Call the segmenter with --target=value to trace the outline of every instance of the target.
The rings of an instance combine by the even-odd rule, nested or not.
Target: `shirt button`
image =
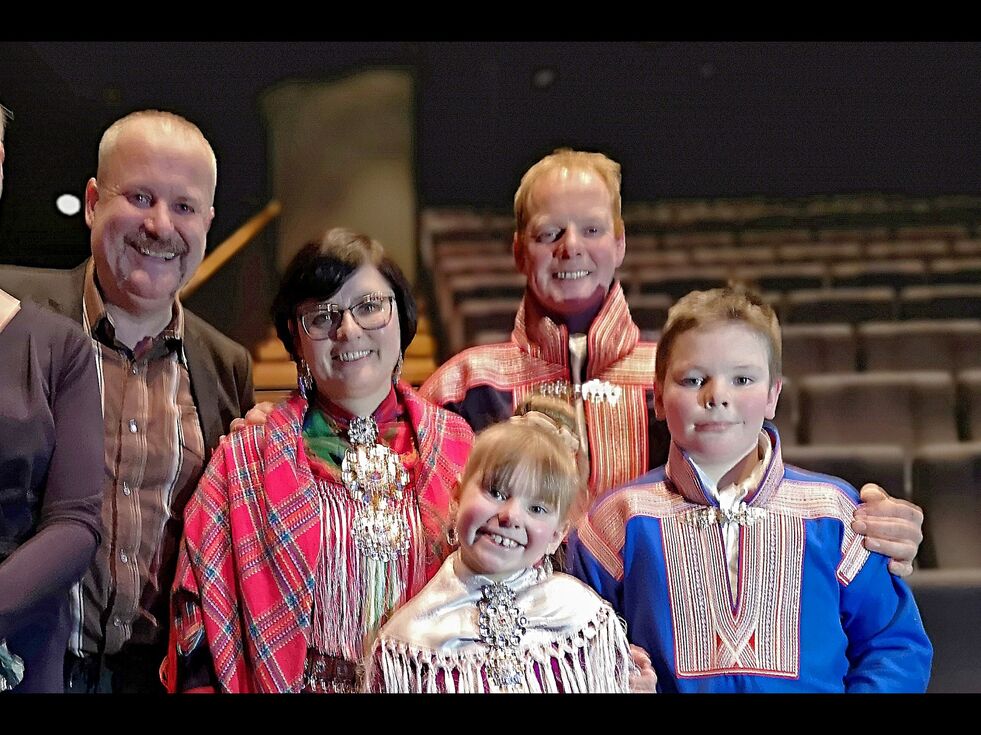
[[[138,427],[137,422],[135,418],[129,420],[129,430],[131,433],[135,433],[138,431]]]
[[[127,554],[124,552],[120,552],[120,557],[121,561],[125,564],[129,562],[129,558]]]
[[[130,487],[127,482],[124,482],[123,485],[122,491],[125,496],[130,496],[132,491]]]

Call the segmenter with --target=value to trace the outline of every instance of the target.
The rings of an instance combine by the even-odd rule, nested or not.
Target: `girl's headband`
[[[575,461],[579,452],[580,444],[579,439],[566,427],[560,424],[546,414],[536,410],[531,410],[521,415],[510,417],[509,422],[528,424],[546,430],[557,435],[563,444],[570,453]]]

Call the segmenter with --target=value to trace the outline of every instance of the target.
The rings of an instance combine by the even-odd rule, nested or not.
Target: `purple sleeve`
[[[104,433],[99,385],[91,341],[79,330],[62,330],[52,341],[52,363],[49,402],[55,429],[55,439],[44,487],[37,532],[0,564],[0,639],[12,634],[30,621],[33,607],[54,594],[63,593],[82,576],[90,564],[100,539],[101,501],[105,474]]]
[[[500,390],[489,386],[482,385],[469,388],[460,402],[447,402],[442,407],[459,415],[468,423],[475,433],[495,423],[509,419],[513,413],[513,392]]]

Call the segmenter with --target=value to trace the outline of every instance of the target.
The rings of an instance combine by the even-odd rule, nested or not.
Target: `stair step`
[[[436,353],[436,346],[435,339],[429,334],[421,334],[417,333],[413,340],[408,347],[405,354],[406,357],[433,357]]]
[[[418,358],[410,357],[406,357],[404,361],[402,375],[403,379],[411,385],[419,387],[436,369],[437,367],[435,360],[431,357]]]
[[[254,350],[254,356],[257,361],[270,361],[274,362],[281,361],[289,361],[289,355],[282,343],[278,338],[271,338],[259,343]]]
[[[257,390],[272,390],[291,389],[296,386],[297,376],[296,365],[291,361],[257,361],[254,365],[254,383]]]

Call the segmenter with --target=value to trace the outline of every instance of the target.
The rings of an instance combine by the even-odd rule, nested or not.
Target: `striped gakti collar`
[[[719,506],[718,500],[702,483],[695,463],[682,448],[673,440],[670,447],[665,473],[677,492],[690,502],[704,506]],[[764,422],[763,431],[767,434],[771,444],[770,460],[762,475],[758,487],[747,494],[744,501],[747,506],[763,506],[775,493],[784,476],[784,465],[781,455],[778,432],[771,422]]]
[[[601,309],[590,325],[587,334],[587,357],[586,380],[600,375],[609,367],[631,354],[639,340],[639,329],[631,317],[625,296],[619,281],[614,281]],[[553,364],[560,364],[568,369],[569,357],[569,330],[565,325],[556,322],[545,314],[530,290],[526,291],[516,316],[512,340],[523,351],[532,356]]]

